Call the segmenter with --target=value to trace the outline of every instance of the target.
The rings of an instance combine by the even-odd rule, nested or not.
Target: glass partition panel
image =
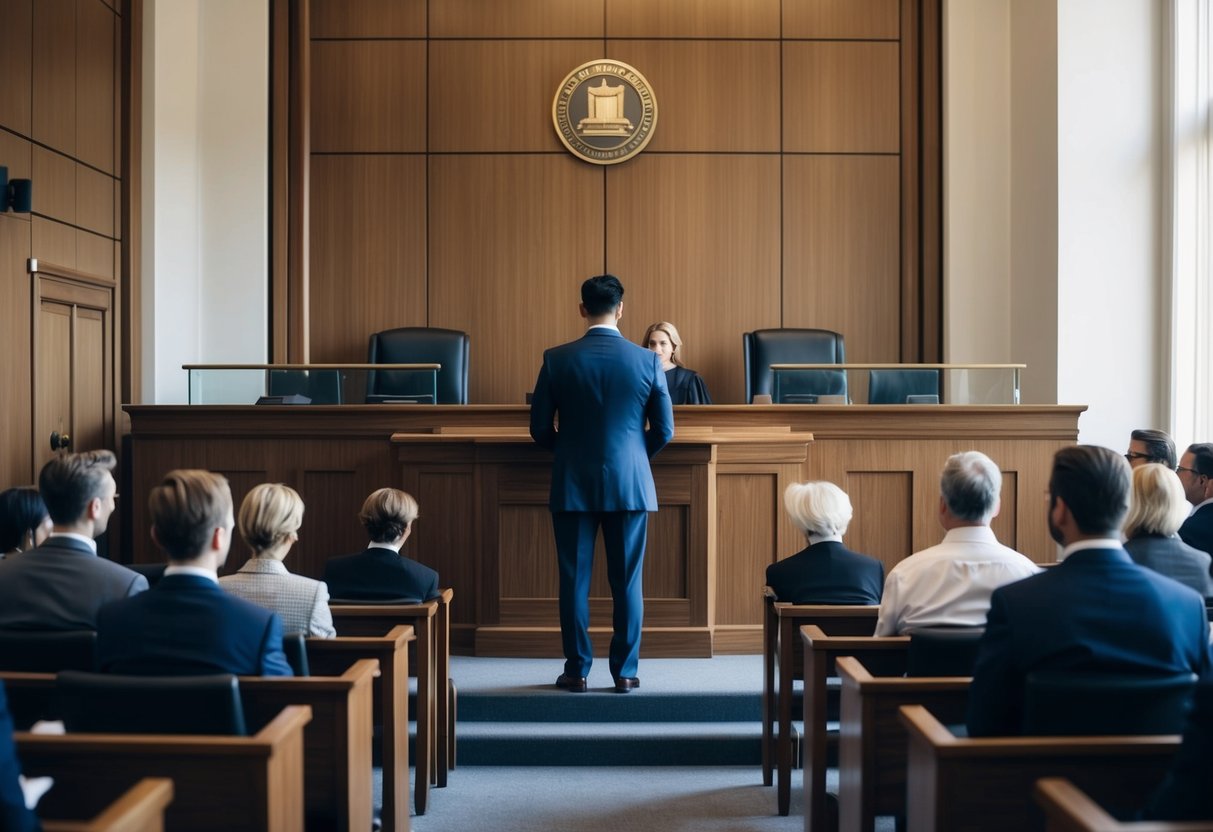
[[[370,404],[435,404],[437,396],[437,374],[442,366],[438,364],[339,364],[184,365],[189,375],[189,401],[190,405],[292,404],[329,405]]]
[[[923,405],[938,404],[971,405],[1020,404],[1020,372],[1027,366],[1019,364],[773,364],[772,404],[867,404],[878,405],[901,404]]]

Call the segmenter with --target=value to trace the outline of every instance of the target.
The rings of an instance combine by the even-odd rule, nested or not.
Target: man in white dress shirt
[[[985,625],[992,592],[999,587],[1036,574],[1041,569],[1025,556],[999,543],[989,525],[1000,508],[1001,473],[991,458],[975,450],[949,456],[942,473],[938,520],[946,533],[942,543],[914,554],[897,564],[886,578],[875,636],[899,635],[921,627],[944,626],[976,627]]]

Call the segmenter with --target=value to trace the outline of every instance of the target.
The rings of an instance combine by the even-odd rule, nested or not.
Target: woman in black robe
[[[675,326],[668,322],[658,322],[649,326],[640,344],[658,354],[661,358],[672,403],[676,405],[687,404],[712,404],[711,399],[703,379],[695,372],[685,367],[682,363],[680,354],[682,341]]]

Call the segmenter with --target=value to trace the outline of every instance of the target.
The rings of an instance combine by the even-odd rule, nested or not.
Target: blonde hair
[[[1128,539],[1145,534],[1157,534],[1169,537],[1175,534],[1189,514],[1189,506],[1182,483],[1174,471],[1158,463],[1149,463],[1133,469],[1129,510],[1123,525],[1123,531]]]
[[[161,484],[151,490],[148,503],[150,515],[157,542],[173,560],[192,560],[204,552],[215,528],[225,528],[232,508],[232,501],[229,484],[225,477],[208,471],[195,469],[181,469],[168,472]]]
[[[380,488],[367,497],[359,514],[359,518],[366,530],[372,542],[383,543],[399,539],[418,516],[419,508],[415,499],[406,492],[392,488]]]
[[[683,343],[677,329],[672,323],[661,321],[650,325],[646,331],[640,345],[648,349],[650,338],[654,332],[661,331],[669,337],[672,345],[671,362],[677,366],[684,366],[679,352]]]
[[[304,504],[298,493],[291,487],[278,483],[264,483],[256,486],[246,495],[239,510],[238,523],[239,532],[253,551],[255,556],[284,542],[292,534],[297,532],[301,526],[304,512]]]
[[[792,483],[784,492],[784,505],[790,517],[806,534],[812,533],[821,536],[844,535],[853,516],[853,508],[848,496],[841,488],[828,481]]]

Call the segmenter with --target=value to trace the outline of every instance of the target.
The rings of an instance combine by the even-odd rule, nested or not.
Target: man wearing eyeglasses
[[[1152,429],[1138,429],[1132,431],[1129,445],[1125,457],[1133,469],[1149,463],[1159,463],[1172,470],[1176,469],[1176,449],[1173,439],[1164,431]]]
[[[1190,516],[1179,529],[1180,538],[1190,546],[1213,554],[1213,443],[1197,443],[1189,446],[1182,456],[1176,469],[1187,499],[1194,507]]]

